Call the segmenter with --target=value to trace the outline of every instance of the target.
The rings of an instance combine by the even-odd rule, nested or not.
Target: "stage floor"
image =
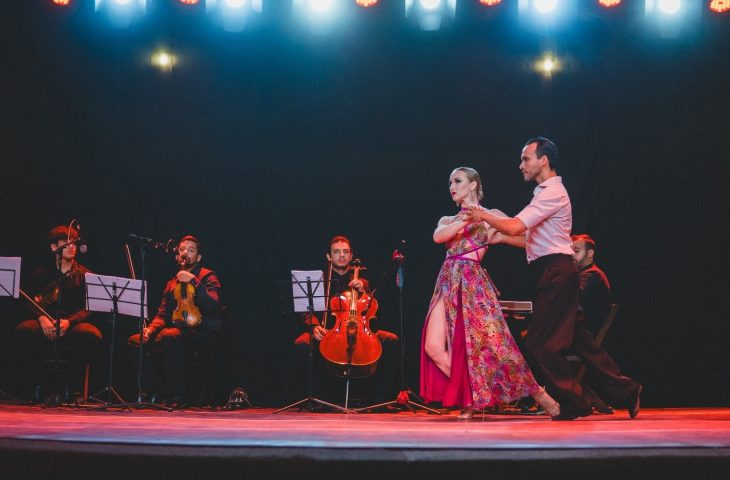
[[[360,474],[384,464],[417,467],[422,478],[446,465],[500,465],[500,473],[510,464],[524,471],[531,462],[535,462],[532,471],[552,472],[547,465],[611,472],[622,466],[637,474],[667,469],[666,476],[681,479],[684,466],[691,469],[698,465],[720,472],[730,464],[730,408],[682,409],[643,409],[635,420],[623,410],[610,415],[595,415],[569,422],[553,422],[547,416],[495,415],[477,416],[471,421],[457,420],[455,411],[438,416],[425,413],[364,413],[356,414],[299,412],[292,410],[273,415],[273,409],[251,409],[228,411],[195,410],[162,412],[148,410],[96,412],[61,408],[51,409],[3,405],[0,409],[0,448],[5,463],[19,461],[24,455],[31,459],[38,451],[52,452],[60,458],[92,458],[101,465],[114,458],[199,458],[201,466],[215,459],[219,469],[227,458],[240,471],[242,460],[275,478],[289,461],[296,471],[304,464],[332,465],[358,462]]]

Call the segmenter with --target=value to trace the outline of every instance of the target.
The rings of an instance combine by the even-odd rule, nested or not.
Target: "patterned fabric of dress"
[[[427,320],[440,298],[444,298],[448,333],[448,340],[452,353],[452,378],[446,377],[425,354],[422,347],[421,364],[421,391],[427,401],[442,401],[450,396],[448,391],[461,381],[453,373],[462,370],[469,379],[461,379],[462,384],[468,381],[471,391],[471,404],[477,409],[514,401],[535,392],[539,388],[507,326],[491,280],[479,262],[463,258],[465,254],[486,246],[488,242],[486,225],[481,222],[467,225],[463,232],[447,244],[447,257],[439,273],[430,306]],[[456,353],[465,349],[466,369],[455,368]],[[464,329],[464,335],[455,335],[455,328],[462,325]],[[460,406],[468,406],[468,399],[462,399]],[[454,344],[455,340],[464,342],[464,346]]]

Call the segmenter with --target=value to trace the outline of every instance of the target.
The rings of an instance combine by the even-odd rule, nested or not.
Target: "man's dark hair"
[[[70,238],[72,240],[79,238],[79,233],[75,228],[71,227],[71,229],[66,225],[58,225],[50,230],[48,234],[48,239],[49,243],[53,244],[57,244],[61,240],[66,240]]]
[[[585,242],[587,248],[595,251],[595,242],[590,235],[586,234],[578,234],[571,237],[572,242],[581,241]]]
[[[192,235],[185,235],[179,240],[177,244],[178,246],[184,241],[190,241],[195,243],[197,247],[198,254],[202,254],[202,245],[198,238]]]
[[[556,170],[559,157],[559,153],[555,144],[550,140],[544,137],[538,137],[540,136],[529,139],[524,146],[527,146],[533,143],[536,143],[536,157],[539,158],[544,155],[548,157],[549,165],[551,170]]]

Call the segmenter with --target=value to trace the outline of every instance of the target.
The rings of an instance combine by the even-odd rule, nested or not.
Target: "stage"
[[[645,409],[632,421],[624,410],[610,415],[595,415],[570,422],[555,422],[544,416],[480,414],[470,421],[457,420],[455,411],[437,415],[410,412],[345,414],[299,412],[292,410],[273,415],[273,409],[250,409],[226,411],[194,410],[163,412],[147,410],[101,412],[60,408],[53,409],[0,405],[0,459],[4,473],[18,479],[52,475],[56,478],[151,478],[163,474],[167,478],[284,478],[298,476],[305,478],[391,478],[405,474],[406,478],[439,478],[481,471],[484,478],[513,478],[554,477],[629,478],[661,474],[663,478],[686,478],[701,472],[711,478],[725,477],[730,465],[730,408],[694,409]]]

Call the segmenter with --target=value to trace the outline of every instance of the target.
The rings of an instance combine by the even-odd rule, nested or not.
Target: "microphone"
[[[392,259],[395,263],[397,267],[396,272],[396,285],[399,289],[403,288],[404,283],[403,264],[405,256],[397,249],[392,253]]]
[[[77,219],[75,223],[79,236],[79,238],[74,242],[77,244],[77,248],[80,253],[83,254],[87,253],[88,249],[87,242],[83,239],[81,226],[78,221]]]
[[[63,246],[56,249],[55,252],[57,255],[61,255],[64,249],[72,245],[76,245],[79,253],[85,254],[88,250],[87,244],[86,244],[85,240],[81,238],[77,238],[68,242]]]
[[[144,236],[135,234],[128,234],[128,238],[131,239],[136,240],[142,243],[147,244],[153,247],[154,249],[163,251],[165,253],[176,253],[176,247],[175,243],[173,239],[168,239],[167,242],[159,242],[149,237]]]

